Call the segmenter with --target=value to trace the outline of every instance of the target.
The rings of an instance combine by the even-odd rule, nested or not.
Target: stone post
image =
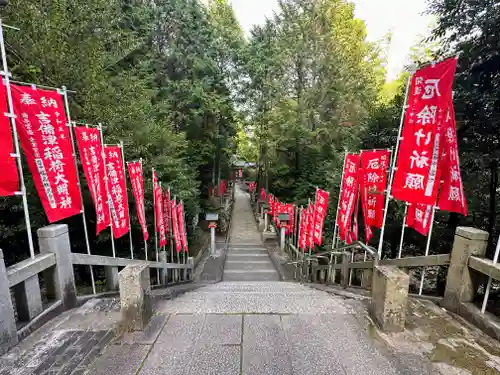
[[[399,332],[404,331],[407,309],[409,282],[409,275],[394,266],[376,266],[374,269],[372,292],[372,302],[370,311],[372,319],[378,324],[383,331],[388,332]]]
[[[285,249],[286,233],[286,229],[283,225],[280,229],[280,248],[283,252]]]
[[[217,255],[216,254],[216,241],[215,230],[215,226],[211,226],[210,228],[211,242],[211,247],[210,254],[213,256]]]
[[[365,289],[371,289],[373,276],[373,269],[371,268],[366,268],[368,269],[363,269],[362,272],[361,287]]]
[[[345,251],[342,255],[341,277],[341,286],[346,289],[349,285],[349,272],[350,274],[349,264],[351,261],[351,252],[347,251]]]
[[[264,232],[267,232],[268,230],[268,213],[265,213],[264,216]]]
[[[55,224],[41,228],[37,230],[40,250],[42,254],[47,253],[51,253],[55,255],[56,261],[56,265],[45,271],[44,272],[44,278],[46,286],[47,297],[61,300],[64,309],[70,309],[76,307],[77,303],[75,281],[71,253],[70,241],[67,224]]]
[[[14,295],[18,318],[19,321],[30,321],[42,312],[43,310],[38,274],[37,274],[16,285],[12,288]]]
[[[119,274],[119,281],[121,312],[121,316],[123,328],[128,331],[132,331],[143,330],[147,325],[152,315],[151,287],[150,284],[150,271],[147,265],[141,264],[131,265],[124,268]]]
[[[104,266],[106,281],[106,287],[108,291],[113,291],[118,290],[119,286],[119,284],[118,267],[112,266]]]
[[[481,275],[468,268],[468,260],[470,256],[484,256],[486,251],[489,233],[472,227],[457,227],[453,245],[447,277],[444,297],[442,305],[451,311],[458,311],[460,303],[473,301],[478,288]]]
[[[15,317],[10,292],[9,283],[2,250],[0,250],[0,355],[2,355],[18,343],[17,331]]]
[[[167,285],[168,279],[168,270],[167,268],[162,268],[160,270],[160,284],[165,285]],[[166,267],[167,259],[167,255],[166,251],[160,251],[159,254],[159,261],[164,264],[165,264],[165,267]]]

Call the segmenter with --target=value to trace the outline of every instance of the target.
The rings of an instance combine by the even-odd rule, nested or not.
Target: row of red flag
[[[62,96],[58,91],[41,89],[33,86],[24,86],[11,84],[13,107],[19,140],[43,207],[49,222],[55,222],[77,214],[82,213],[82,199],[79,183],[76,159],[76,150],[73,150],[72,134],[66,115]],[[94,203],[96,214],[96,234],[111,225],[114,238],[120,238],[130,230],[127,187],[123,149],[120,145],[103,145],[103,137],[100,128],[84,126],[74,126],[74,133],[84,174]],[[164,193],[159,189],[155,172],[153,176],[154,184],[156,230],[160,235],[160,246],[165,246],[167,238],[165,234],[172,231],[178,253],[182,249],[187,250],[183,203],[170,200],[170,193]],[[19,177],[15,159],[11,128],[7,116],[0,116],[0,162],[3,172],[0,176],[0,196],[15,195],[20,190]],[[148,235],[144,204],[144,185],[142,161],[128,162],[128,170],[137,209],[138,219],[142,229],[144,240],[148,240]],[[0,111],[8,114],[6,90],[5,84],[0,84]]]
[[[387,184],[390,152],[386,150],[363,151],[359,154],[348,153],[345,160],[337,221],[340,239],[349,243],[358,239],[357,217],[358,207],[358,196],[360,197],[365,227],[365,239],[367,243],[372,236],[371,227],[382,228],[383,223],[385,198],[388,190],[393,198],[406,202],[408,206],[406,225],[425,235],[429,233],[435,207],[447,211],[467,215],[467,203],[464,192],[459,164],[455,117],[452,99],[452,85],[456,67],[456,59],[452,58],[422,68],[415,73],[409,86],[408,105],[403,122],[396,164],[392,186]]]
[[[287,235],[297,233],[298,239],[298,246],[304,250],[322,244],[324,222],[326,217],[329,199],[329,192],[318,188],[315,195],[314,203],[310,201],[307,207],[298,209],[295,205],[282,202],[272,194],[266,194],[265,189],[261,188],[260,193],[260,200],[267,201],[269,208],[268,213],[272,216],[273,221],[278,228],[284,227]],[[279,214],[288,214],[288,222],[282,223],[279,218]],[[254,191],[255,185],[250,190]]]

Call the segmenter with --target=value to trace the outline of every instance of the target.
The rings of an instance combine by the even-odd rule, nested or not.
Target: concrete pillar
[[[352,256],[351,252],[347,251],[345,251],[342,255],[341,277],[341,286],[346,289],[349,285],[349,264],[351,261],[351,256]]]
[[[76,307],[77,303],[75,281],[71,253],[70,241],[67,224],[55,224],[41,228],[37,230],[40,250],[42,254],[47,253],[51,253],[55,255],[57,264],[44,272],[44,278],[46,286],[47,297],[61,300],[64,309],[70,309]]]
[[[374,271],[372,290],[372,300],[370,312],[371,317],[380,327],[384,332],[399,332],[404,331],[407,307],[409,284],[409,275],[394,266],[375,266]]]
[[[371,289],[373,276],[373,269],[369,268],[370,269],[362,269],[361,287],[365,289]]]
[[[268,230],[268,215],[266,212],[264,215],[264,232],[267,232]]]
[[[168,281],[168,270],[167,268],[163,268],[161,269],[160,270],[160,284],[166,285]],[[164,251],[160,251],[159,254],[159,260],[160,262],[165,264],[166,266],[167,260],[167,253]]]
[[[0,355],[2,355],[12,347],[18,343],[18,338],[14,310],[12,303],[10,292],[9,283],[2,250],[0,250]]]
[[[452,311],[457,311],[461,302],[473,302],[481,276],[473,270],[469,269],[468,264],[468,260],[470,256],[484,256],[486,251],[489,233],[475,228],[467,227],[457,227],[453,245],[446,283],[443,306]]]
[[[26,280],[14,286],[13,289],[18,317],[19,321],[30,321],[42,312],[43,308],[38,275],[34,275]]]
[[[210,254],[213,256],[217,255],[216,254],[216,244],[215,231],[215,227],[211,227],[210,229],[211,241],[211,247]]]
[[[285,250],[286,234],[286,228],[282,226],[280,229],[280,248],[283,252]]]
[[[187,280],[191,280],[191,282],[194,278],[194,258],[192,257],[188,257],[188,262],[187,262],[192,268],[187,270],[188,276],[187,275]]]
[[[118,290],[119,286],[119,284],[118,267],[108,266],[104,266],[106,281],[106,287],[108,291],[113,291]]]
[[[131,265],[124,268],[119,274],[119,282],[121,313],[121,321],[123,328],[127,331],[132,331],[143,330],[147,325],[152,315],[151,285],[150,284],[150,271],[147,265],[141,264]]]

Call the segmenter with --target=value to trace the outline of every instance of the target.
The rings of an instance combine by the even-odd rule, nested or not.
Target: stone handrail
[[[105,266],[114,267],[124,267],[129,265],[146,264],[149,268],[168,269],[192,269],[194,264],[185,264],[169,263],[150,261],[139,260],[124,258],[116,258],[104,256],[92,255],[81,253],[72,253],[71,255],[73,264],[80,265]]]
[[[40,326],[55,308],[62,310],[70,309],[77,306],[77,291],[74,273],[74,265],[104,266],[106,281],[108,290],[117,291],[119,282],[118,267],[139,266],[158,269],[159,278],[158,283],[165,286],[168,280],[167,273],[171,270],[183,269],[185,273],[185,280],[189,281],[192,276],[194,265],[192,261],[185,264],[166,263],[166,252],[160,252],[160,262],[92,255],[79,253],[72,253],[68,230],[68,226],[63,224],[57,224],[41,228],[37,231],[40,251],[34,258],[25,260],[6,268],[1,249],[0,252],[0,338],[0,356],[16,344],[24,331]],[[43,305],[39,277],[39,273],[43,273],[44,287],[47,299],[53,303],[48,307]],[[18,331],[17,322],[28,323],[22,329]]]
[[[468,266],[473,269],[485,275],[490,277],[495,280],[500,280],[500,263],[495,263],[491,260],[474,256],[470,256],[468,262]]]

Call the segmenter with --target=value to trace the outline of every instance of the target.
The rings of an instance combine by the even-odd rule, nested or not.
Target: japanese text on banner
[[[104,161],[102,155],[102,147],[100,130],[96,128],[89,128],[82,126],[74,128],[76,140],[85,177],[93,200],[96,213],[96,233],[97,235],[104,229],[110,226],[110,219],[108,203],[106,196]]]
[[[442,129],[445,120],[449,102],[452,94],[452,85],[456,67],[456,59],[452,58],[442,62],[422,68],[416,72],[412,79],[407,108],[405,116],[399,153],[397,157],[397,167],[392,188],[392,195],[397,199],[408,202],[430,205],[435,204],[439,188],[441,175],[440,161],[442,149]]]
[[[139,160],[135,162],[128,162],[128,170],[132,188],[133,193],[136,205],[137,216],[143,233],[143,237],[144,241],[148,241],[149,235],[147,229],[147,224],[145,215],[144,194],[144,185],[142,164]]]
[[[6,88],[3,82],[0,85],[0,172],[0,196],[8,196],[13,195],[18,191],[20,191],[19,178],[15,157],[11,156],[14,154],[13,136],[9,118],[4,114],[8,113],[6,92]]]
[[[420,233],[425,236],[429,233],[431,222],[433,217],[432,214],[433,206],[429,205],[419,204],[411,204],[408,206],[407,217],[406,222],[408,227],[410,227],[414,229]]]
[[[170,203],[171,205],[170,198],[170,190],[167,189],[164,193],[163,198],[163,208],[164,224],[167,241],[168,243],[168,237],[171,232],[171,228],[170,223],[171,223],[170,212]]]
[[[442,164],[443,173],[442,178],[444,182],[439,196],[438,207],[442,210],[459,213],[467,217],[467,201],[464,192],[460,168],[456,130],[456,124],[453,103],[450,101],[443,131],[444,137]]]
[[[181,201],[177,207],[178,215],[178,220],[179,234],[180,242],[182,243],[182,247],[184,250],[184,252],[187,252],[188,250],[187,236],[185,224],[185,220],[183,202]]]
[[[339,236],[341,240],[349,242],[351,237],[350,236],[352,221],[352,217],[358,196],[358,175],[360,159],[360,154],[347,154],[344,167],[342,186],[342,190],[340,196],[340,205],[337,220],[337,224],[339,228]]]
[[[153,192],[155,200],[155,206],[154,211],[156,223],[156,230],[159,235],[159,246],[162,247],[166,245],[166,235],[165,231],[164,218],[162,198],[162,191],[158,181],[157,175],[156,171],[153,171]]]
[[[306,234],[307,228],[307,213],[306,209],[302,208],[300,210],[300,215],[299,236],[299,247],[304,250],[307,248],[307,238]]]
[[[11,85],[13,103],[16,116],[16,120],[21,146],[26,156],[28,166],[32,174],[35,185],[49,222],[55,222],[82,212],[82,206],[81,197],[78,185],[78,178],[74,160],[69,127],[68,128],[62,98],[59,92],[39,89],[28,86]]]
[[[321,246],[322,240],[322,235],[325,217],[326,217],[328,207],[329,193],[321,189],[317,189],[315,199],[314,219],[313,238],[314,243]]]
[[[375,150],[371,151],[361,151],[361,176],[360,181],[362,210],[364,219],[365,229],[365,239],[367,243],[373,235],[371,227],[381,228],[383,223],[383,213],[385,198],[385,193],[387,182],[387,175],[390,153],[388,150]]]
[[[171,209],[172,227],[175,244],[176,252],[178,253],[181,251],[182,247],[182,241],[180,235],[178,219],[178,214],[177,207],[175,199],[174,199],[171,204]]]
[[[111,219],[114,237],[119,238],[128,233],[129,228],[128,225],[129,221],[128,198],[126,186],[125,173],[123,167],[123,161],[121,153],[121,148],[118,146],[104,146],[106,168],[108,181],[108,200],[111,210]]]

